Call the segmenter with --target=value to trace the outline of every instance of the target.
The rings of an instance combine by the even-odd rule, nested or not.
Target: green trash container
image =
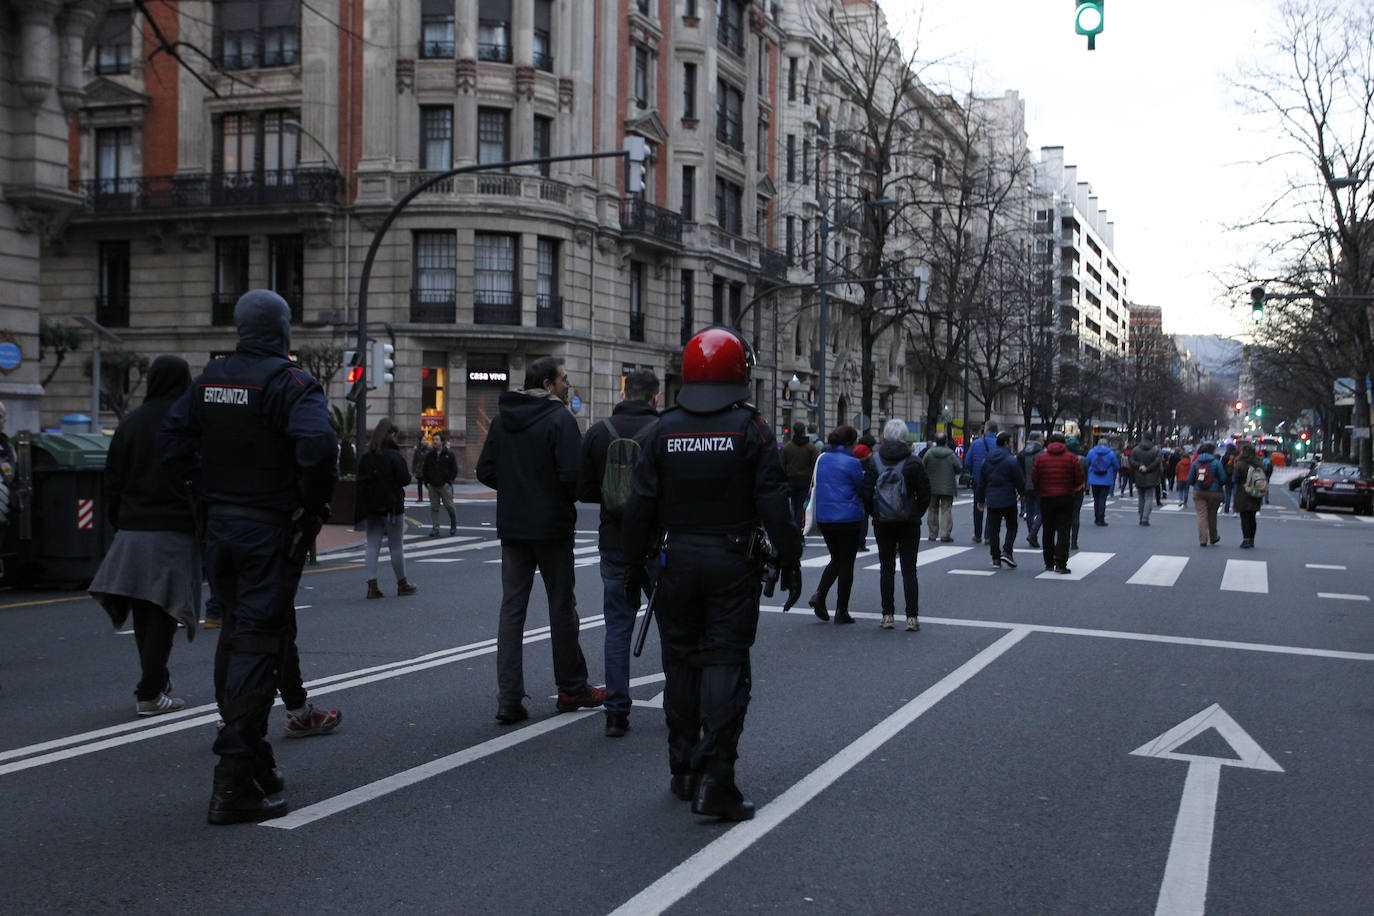
[[[29,488],[25,518],[19,526],[24,535],[18,546],[25,579],[33,583],[84,588],[94,576],[115,535],[108,521],[105,500],[105,469],[110,437],[96,433],[40,433],[27,436]]]

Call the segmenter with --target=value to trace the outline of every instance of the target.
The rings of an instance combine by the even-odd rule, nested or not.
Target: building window
[[[287,301],[291,311],[291,322],[296,325],[302,322],[304,313],[303,302],[304,245],[301,235],[275,236],[269,238],[269,287]]]
[[[716,219],[719,227],[735,234],[741,234],[743,230],[742,217],[742,187],[723,178],[716,178]]]
[[[517,237],[503,234],[476,233],[474,237],[474,321],[478,323],[507,324],[520,324],[517,264]]]
[[[512,61],[511,48],[511,0],[480,0],[479,5],[478,40],[478,59],[508,63]]]
[[[769,172],[768,165],[768,133],[769,125],[766,119],[760,118],[757,123],[757,170],[764,173]]]
[[[295,112],[268,111],[263,113],[262,121],[264,184],[271,186],[291,184],[294,179],[294,172],[299,162],[299,139],[297,131],[286,128],[284,121],[294,119]]]
[[[680,343],[685,346],[692,336],[693,320],[694,271],[683,269],[680,274]]]
[[[455,54],[454,9],[453,0],[421,0],[421,19],[422,33],[419,52],[420,58],[453,58]]]
[[[758,93],[760,97],[768,97],[766,88],[768,71],[767,40],[760,35],[757,41],[758,59],[757,63]]]
[[[650,93],[649,84],[649,53],[647,49],[641,46],[634,46],[634,88],[635,100],[638,108],[643,109],[649,107],[649,97]]]
[[[212,310],[212,323],[216,325],[233,325],[233,310],[237,300],[249,289],[249,238],[245,236],[217,237],[215,252],[215,283]]]
[[[510,114],[507,109],[489,108],[483,107],[478,109],[478,162],[483,164],[501,162],[509,160],[509,126]]]
[[[682,118],[687,119],[697,119],[697,63],[685,63],[683,67],[683,111]]]
[[[743,55],[744,0],[717,0],[716,10],[717,18],[717,38],[718,42],[737,55]]]
[[[299,57],[300,29],[300,0],[224,0],[215,4],[214,39],[216,62],[225,69],[242,69],[258,67],[277,67],[297,64]]]
[[[228,113],[222,116],[216,136],[215,169],[225,187],[246,188],[256,184],[273,187],[293,184],[299,156],[299,139],[297,131],[286,127],[285,122],[299,117],[295,111],[280,111]]]
[[[802,146],[801,171],[801,182],[806,184],[809,180],[809,174],[811,154],[811,142],[809,138],[804,138]]]
[[[798,59],[794,57],[788,57],[787,86],[787,101],[796,101],[797,95]]]
[[[729,288],[729,322],[732,327],[738,327],[742,309],[743,293],[743,284],[731,284]]]
[[[639,12],[648,17],[650,10],[650,5],[649,0],[636,0],[636,4]]]
[[[450,106],[422,106],[420,110],[421,118],[421,169],[428,171],[449,171],[453,166],[453,112]]]
[[[718,83],[716,106],[716,134],[717,140],[737,150],[743,150],[744,143],[742,122],[743,92],[728,81],[721,79]]]
[[[537,241],[537,293],[541,307],[559,295],[559,242],[555,239],[540,236]]]
[[[96,152],[95,175],[99,194],[106,195],[134,193],[135,187],[132,174],[133,168],[133,148],[132,129],[127,127],[115,128],[100,128],[95,131]]]
[[[103,74],[129,73],[131,62],[132,26],[132,11],[128,9],[117,9],[109,12],[103,22],[99,34],[96,57],[96,73]]]
[[[683,166],[682,173],[681,207],[680,211],[682,220],[690,222],[695,220],[695,198],[696,194],[695,181],[696,168],[692,166]]]
[[[645,339],[643,300],[643,264],[633,260],[630,265],[630,300],[629,304],[630,340],[643,342]]]
[[[106,241],[99,244],[99,288],[95,316],[98,323],[106,327],[129,327],[130,246],[128,241]]]
[[[785,220],[785,253],[789,266],[793,263],[796,246],[796,218],[793,216],[787,216]]]
[[[456,298],[456,235],[450,231],[415,231],[414,236],[414,300],[416,305],[452,305]]]
[[[719,325],[724,324],[724,316],[726,292],[726,284],[723,278],[714,277],[712,287],[712,324]]]
[[[684,0],[683,9],[683,16],[686,18],[695,18],[698,16],[697,5],[697,0]]]
[[[533,119],[533,157],[548,157],[552,155],[552,131],[553,119],[544,116],[535,115]],[[545,177],[550,175],[551,163],[543,162],[538,165],[539,174]]]
[[[789,182],[796,182],[796,136],[793,134],[787,134],[785,144],[786,168],[786,180]]]
[[[553,60],[551,34],[552,0],[535,0],[534,9],[534,23],[532,47],[532,64],[537,69],[551,72],[553,68]]]
[[[760,243],[766,245],[768,241],[767,236],[767,222],[768,202],[766,198],[760,197],[757,200],[756,211],[756,236]]]
[[[810,228],[810,221],[802,218],[801,223],[800,246],[798,252],[800,266],[806,268],[810,260],[811,235]]]

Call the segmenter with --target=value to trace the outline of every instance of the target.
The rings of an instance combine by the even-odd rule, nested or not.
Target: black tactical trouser
[[[750,697],[750,652],[757,630],[761,584],[758,567],[741,553],[729,548],[723,536],[669,535],[666,563],[657,580],[655,610],[658,622],[665,679],[664,711],[669,733],[669,760],[671,773],[707,772],[723,783],[733,784],[734,764]]]
[[[223,621],[215,659],[215,692],[224,724],[212,748],[221,758],[215,774],[230,778],[251,778],[276,765],[266,736],[268,717],[290,646],[295,596],[301,571],[285,557],[285,530],[281,527],[248,519],[211,517],[206,523],[206,568],[211,589],[222,610]]]

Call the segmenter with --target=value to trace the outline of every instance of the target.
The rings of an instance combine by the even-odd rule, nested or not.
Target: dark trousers
[[[795,520],[799,526],[804,525],[805,509],[810,487],[810,478],[803,479],[793,479],[789,481],[789,496],[791,509]]]
[[[1075,498],[1082,500],[1081,491],[1078,495],[1041,496],[1041,509],[1043,521],[1042,536],[1042,554],[1045,567],[1063,568],[1067,565],[1071,522],[1076,513],[1074,506]]]
[[[629,712],[632,704],[629,692],[631,647],[640,598],[637,590],[632,596],[626,593],[627,562],[624,552],[608,547],[601,547],[600,572],[603,583],[604,653],[607,695],[604,704],[606,711]]]
[[[669,535],[665,564],[658,579],[655,610],[660,636],[665,683],[664,708],[668,734],[670,771],[709,773],[722,782],[733,784],[735,760],[749,702],[751,685],[750,653],[757,631],[761,585],[758,568],[742,554],[728,550],[723,536]]]
[[[847,611],[848,604],[853,582],[855,558],[862,543],[863,531],[862,522],[823,523],[819,525],[831,558],[823,571],[817,593],[823,605],[831,585],[837,582],[836,611]]]
[[[284,658],[278,685],[278,690],[287,709],[293,710],[306,706],[308,694],[304,687],[297,644],[297,627],[296,614],[293,600],[289,627],[290,645]],[[206,619],[222,620],[223,616],[220,605],[212,594],[206,603]],[[222,699],[217,695],[216,699],[219,703]]]
[[[247,519],[210,517],[206,526],[206,568],[211,588],[221,608],[223,623],[216,652],[215,689],[224,725],[215,741],[214,752],[222,757],[216,773],[234,777],[250,776],[274,765],[273,753],[266,739],[268,717],[291,646],[295,596],[301,571],[285,557],[285,529]]]
[[[1105,512],[1107,500],[1111,496],[1112,486],[1109,484],[1105,485],[1092,485],[1092,492],[1094,500],[1094,512],[1095,522],[1101,522],[1105,521]]]
[[[921,535],[920,522],[918,518],[913,522],[875,523],[873,528],[877,545],[880,567],[880,593],[882,613],[895,615],[895,586],[896,564],[900,559],[905,612],[906,617],[918,617],[919,593],[917,570],[917,554]]]
[[[1070,533],[1072,541],[1076,542],[1079,534],[1081,510],[1085,499],[1085,492],[1082,488],[1073,493],[1073,498],[1070,522]],[[1044,514],[1043,497],[1042,498],[1042,518]]]
[[[987,539],[992,559],[997,560],[1003,555],[1008,555],[1014,552],[1015,539],[1018,529],[1016,505],[1005,507],[988,507]],[[999,547],[999,538],[1003,522],[1006,527],[1005,536]]]
[[[559,690],[566,693],[579,693],[587,684],[587,667],[578,639],[579,626],[574,589],[573,537],[534,541],[502,540],[501,568],[503,597],[499,616],[497,654],[498,704],[503,707],[518,706],[526,694],[523,676],[523,633],[535,571],[539,571],[544,582],[549,609],[551,642],[555,681]]]
[[[131,599],[131,608],[134,633],[141,666],[141,678],[136,687],[135,696],[140,701],[154,700],[166,687],[169,677],[167,665],[177,628],[177,621],[156,604],[138,599]]]
[[[1040,503],[1040,497],[1038,493],[1028,493],[1024,499],[1025,516],[1027,523],[1027,530],[1028,538],[1035,538],[1042,526],[1042,513]]]
[[[975,540],[979,540],[983,537],[984,523],[984,511],[975,499],[972,504],[973,520],[973,536]]]
[[[1257,518],[1258,512],[1253,510],[1239,510],[1242,538],[1253,541],[1257,530]]]

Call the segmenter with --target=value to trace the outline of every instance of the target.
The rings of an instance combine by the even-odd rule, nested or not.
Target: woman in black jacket
[[[918,604],[917,552],[921,534],[921,522],[931,501],[931,489],[924,462],[912,455],[906,423],[899,419],[890,419],[884,426],[881,440],[874,453],[863,461],[862,498],[869,514],[874,520],[873,528],[879,554],[882,615],[880,626],[885,629],[893,629],[895,616],[895,577],[898,558],[901,564],[907,631],[919,631]],[[881,471],[899,467],[905,496],[898,507],[897,494],[890,489],[885,493],[877,492]]]
[[[147,717],[183,709],[184,700],[170,695],[172,685],[167,666],[178,624],[186,625],[188,640],[195,636],[201,602],[201,568],[192,505],[185,484],[165,472],[156,455],[156,437],[167,411],[192,383],[188,363],[176,355],[157,356],[149,368],[146,400],[120,423],[111,441],[107,457],[105,485],[107,515],[117,534],[88,590],[120,628],[131,613],[141,666],[141,678],[135,690],[137,715]]]
[[[365,561],[369,599],[384,597],[377,583],[377,568],[382,538],[386,535],[392,568],[396,577],[398,596],[416,593],[417,588],[406,581],[403,542],[405,527],[404,505],[405,488],[412,478],[399,449],[398,432],[389,419],[383,418],[378,422],[369,439],[366,452],[360,461],[358,473],[358,496],[366,521],[367,540]]]

